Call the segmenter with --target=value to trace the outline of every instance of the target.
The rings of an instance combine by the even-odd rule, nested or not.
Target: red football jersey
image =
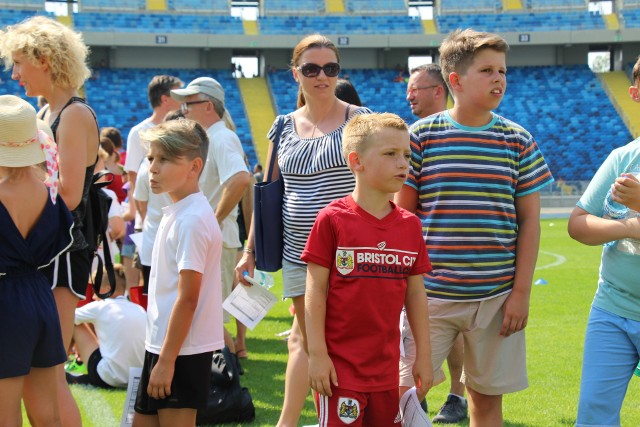
[[[325,326],[325,337],[329,354],[336,370],[340,387],[356,391],[380,391],[398,387],[399,347],[400,343],[399,320],[405,297],[408,276],[422,274],[431,270],[419,218],[413,214],[392,204],[393,210],[384,219],[377,219],[359,207],[350,195],[331,203],[319,213],[301,258],[306,262],[311,262],[330,269]]]

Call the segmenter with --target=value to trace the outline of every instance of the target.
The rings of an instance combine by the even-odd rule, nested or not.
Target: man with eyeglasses
[[[421,119],[442,111],[446,109],[449,92],[442,75],[440,66],[436,64],[426,64],[413,68],[407,85],[406,98],[410,105],[413,114]],[[462,335],[459,335],[452,348],[447,359],[451,383],[449,395],[437,414],[433,419],[433,423],[456,423],[468,417],[467,403],[464,396],[465,386],[460,381],[463,368],[463,356],[464,348]],[[401,394],[410,387],[404,385],[403,376],[401,372],[400,389]],[[410,332],[409,324],[403,326],[409,334]]]
[[[448,96],[448,90],[441,74],[440,67],[436,64],[425,64],[412,69],[407,86],[406,98],[411,107],[412,113],[420,119],[444,110],[446,109]]]
[[[198,122],[207,132],[210,143],[206,162],[200,178],[200,188],[213,209],[223,234],[223,249],[221,263],[223,300],[231,293],[235,270],[237,252],[241,245],[237,220],[238,211],[237,207],[250,181],[251,176],[244,160],[245,155],[238,137],[232,130],[228,129],[225,123],[225,115],[230,120],[229,114],[225,108],[225,93],[218,81],[209,77],[200,77],[189,83],[186,88],[171,90],[171,96],[181,103],[181,110],[186,118]],[[235,352],[234,340],[225,328],[224,333],[225,343],[233,354]],[[228,324],[230,316],[224,311],[224,322]]]

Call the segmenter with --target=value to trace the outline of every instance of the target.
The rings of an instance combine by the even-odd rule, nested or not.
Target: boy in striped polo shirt
[[[539,190],[554,180],[533,137],[521,126],[492,112],[500,104],[506,88],[506,53],[509,45],[500,36],[468,29],[451,32],[439,48],[443,77],[455,99],[454,108],[418,121],[411,127],[412,155],[410,175],[396,199],[397,204],[416,213],[421,219],[433,270],[425,275],[424,283],[429,299],[432,357],[434,369],[440,367],[459,333],[463,333],[465,349],[462,380],[468,391],[471,425],[502,426],[502,395],[527,388],[524,329],[527,325],[531,284],[539,246]],[[412,361],[412,338],[409,330],[404,341],[406,356],[401,361],[400,385],[410,376]]]

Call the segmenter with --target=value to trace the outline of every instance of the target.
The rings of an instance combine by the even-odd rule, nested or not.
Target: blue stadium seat
[[[146,0],[82,0],[81,4],[82,10],[120,10],[118,11],[127,10],[145,10],[146,6]]]
[[[2,2],[1,7],[6,8],[15,8],[36,9],[44,9],[44,0],[6,0]]]
[[[525,3],[525,7],[529,8],[534,10],[544,8],[552,8],[559,9],[564,8],[569,9],[571,8],[587,10],[587,6],[584,0],[527,0]]]
[[[125,13],[103,12],[81,12],[74,15],[75,28],[81,31],[152,32],[156,32],[160,30],[166,34],[192,33],[207,34],[244,34],[241,19],[225,15],[198,14],[150,13]]]
[[[0,26],[14,25],[30,17],[37,15],[43,15],[53,17],[53,15],[43,10],[12,9],[0,9]]]
[[[211,13],[224,13],[229,14],[230,9],[229,0],[167,0],[167,8],[169,11],[184,12],[188,12],[199,11]]]
[[[602,16],[596,13],[584,11],[558,11],[554,12],[520,13],[490,14],[450,14],[437,16],[436,19],[440,33],[447,33],[458,28],[473,28],[480,31],[503,32],[542,31],[565,31],[607,29]]]
[[[323,13],[325,9],[324,1],[312,0],[262,0],[265,15],[276,14],[292,14],[305,13],[309,14],[314,13]]]
[[[423,34],[422,25],[419,19],[406,16],[390,15],[362,16],[349,15],[331,16],[303,16],[266,16],[259,18],[260,33],[266,35],[289,34],[307,34],[315,32],[320,32],[326,34]]]
[[[502,1],[490,0],[443,0],[439,2],[440,4],[440,10],[442,13],[459,12],[471,12],[475,13],[482,12],[494,12],[502,9]]]
[[[407,5],[405,0],[345,0],[346,11],[359,14],[398,13],[407,13]]]

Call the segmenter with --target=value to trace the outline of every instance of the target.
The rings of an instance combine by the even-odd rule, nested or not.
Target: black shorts
[[[87,286],[90,280],[91,266],[91,256],[90,251],[86,250],[77,250],[79,251],[67,252],[61,255],[51,264],[42,270],[45,275],[49,280],[53,288],[58,287],[65,288],[69,288],[71,292],[80,298],[85,300]]]
[[[0,279],[0,341],[2,348],[0,352],[0,379],[22,376],[27,375],[32,367],[39,368],[49,368],[65,362],[67,358],[62,339],[61,329],[55,302],[48,282],[40,273],[34,272],[33,275],[25,275],[18,277],[7,276]]]
[[[182,409],[186,408],[199,409],[206,407],[210,390],[212,358],[213,352],[182,356],[178,356],[176,360],[174,374],[171,386],[171,395],[163,399],[155,399],[148,396],[147,389],[151,371],[158,361],[159,355],[145,351],[145,359],[134,407],[135,411],[144,415],[155,415],[159,409]]]
[[[143,281],[143,292],[141,292],[145,295],[148,295],[148,293],[150,277],[151,266],[148,266],[142,265]]]
[[[91,355],[87,363],[87,367],[89,382],[93,385],[97,387],[109,389],[113,389],[114,387],[105,382],[99,375],[97,371],[98,364],[102,360],[102,356],[99,347]]]

